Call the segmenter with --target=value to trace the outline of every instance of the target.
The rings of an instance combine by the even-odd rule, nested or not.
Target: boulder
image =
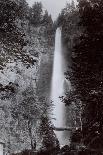
[[[69,155],[70,153],[70,147],[67,145],[66,145],[62,147],[60,151],[60,154],[63,155]]]

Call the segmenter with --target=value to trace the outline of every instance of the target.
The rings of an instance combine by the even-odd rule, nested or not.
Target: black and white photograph
[[[0,155],[103,155],[103,0],[0,0]]]

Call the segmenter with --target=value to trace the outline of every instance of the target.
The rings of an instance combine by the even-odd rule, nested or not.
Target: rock
[[[60,150],[58,147],[50,147],[48,148],[44,147],[46,148],[41,148],[37,153],[37,155],[57,155]]]
[[[60,151],[60,154],[63,155],[70,155],[70,147],[67,145],[66,145],[62,147]]]

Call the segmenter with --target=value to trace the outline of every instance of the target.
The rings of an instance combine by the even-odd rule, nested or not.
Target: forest
[[[25,0],[0,0],[0,60],[0,135],[1,139],[5,144],[5,152],[10,154],[19,151],[19,152],[25,149],[29,149],[34,147],[37,140],[39,146],[41,141],[37,138],[41,131],[38,129],[42,121],[44,111],[50,107],[46,106],[46,100],[43,96],[41,100],[37,91],[37,84],[40,65],[40,62],[43,56],[49,53],[53,54],[54,37],[54,33],[53,22],[51,17],[52,16],[48,14],[47,10],[43,11],[42,3],[37,2],[30,8]]]
[[[35,2],[31,8],[25,0],[0,0],[0,144],[4,144],[4,155],[103,155],[103,77],[103,56],[102,52],[103,48],[103,0],[78,0],[77,4],[73,1],[70,3],[68,2],[59,14],[57,19],[53,21],[52,17],[43,6],[42,2]],[[70,132],[70,144],[65,144],[61,145],[57,135],[54,129],[57,129],[52,123],[54,118],[52,113],[54,106],[54,102],[50,99],[51,89],[51,85],[53,77],[53,61],[55,58],[55,49],[56,31],[59,27],[61,31],[61,39],[62,45],[66,50],[67,67],[64,72],[66,87],[69,82],[71,83],[71,89],[67,89],[63,96],[58,96],[67,110],[65,110],[67,122],[75,129]],[[65,64],[58,64],[59,67]],[[65,126],[63,130],[68,130]],[[60,36],[58,36],[59,40]],[[67,139],[68,135],[66,135]]]
[[[103,1],[101,0],[79,0],[78,5],[76,9],[74,3],[71,4],[71,7],[69,3],[62,11],[58,18],[58,26],[62,26],[62,30],[63,40],[72,54],[71,58],[72,60],[72,65],[68,66],[68,70],[65,74],[66,78],[71,81],[72,85],[72,89],[63,100],[66,104],[66,105],[70,106],[71,102],[75,102],[77,109],[79,106],[79,111],[81,114],[81,123],[80,127],[72,136],[72,141],[81,144],[81,146],[85,146],[86,150],[87,148],[87,154],[101,154],[103,146],[103,141],[102,143],[103,135],[103,102],[102,104],[103,96],[103,62],[102,64],[103,56],[102,52],[103,48],[102,40],[103,32]],[[91,153],[88,152],[88,151],[88,150],[95,151]],[[84,155],[85,154],[85,150],[83,154]]]

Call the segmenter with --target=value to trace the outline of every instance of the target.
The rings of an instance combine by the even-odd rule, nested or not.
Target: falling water
[[[56,30],[55,43],[54,60],[53,67],[52,81],[51,94],[51,100],[52,100],[54,104],[53,115],[55,119],[52,120],[53,125],[58,128],[65,127],[66,127],[65,114],[65,108],[66,108],[64,103],[62,103],[61,99],[60,101],[60,97],[64,95],[65,89],[64,91],[65,84],[68,88],[69,90],[69,85],[65,78],[64,73],[65,63],[65,59],[63,53],[61,34],[61,29],[59,28]],[[61,145],[65,145],[69,143],[69,139],[67,135],[63,132],[67,132],[68,131],[56,131],[56,134],[59,140]],[[64,137],[66,136],[66,138]],[[68,134],[70,133],[67,133]]]
[[[62,118],[63,110],[62,112],[63,104],[61,102],[59,97],[63,95],[63,82],[64,78],[63,69],[62,51],[61,48],[62,50],[61,45],[61,31],[59,27],[56,32],[55,44],[54,59],[53,69],[52,84],[52,89],[51,96],[53,101],[55,105],[55,107],[53,113],[55,114],[56,120],[54,121],[54,125],[60,127],[62,124]]]

